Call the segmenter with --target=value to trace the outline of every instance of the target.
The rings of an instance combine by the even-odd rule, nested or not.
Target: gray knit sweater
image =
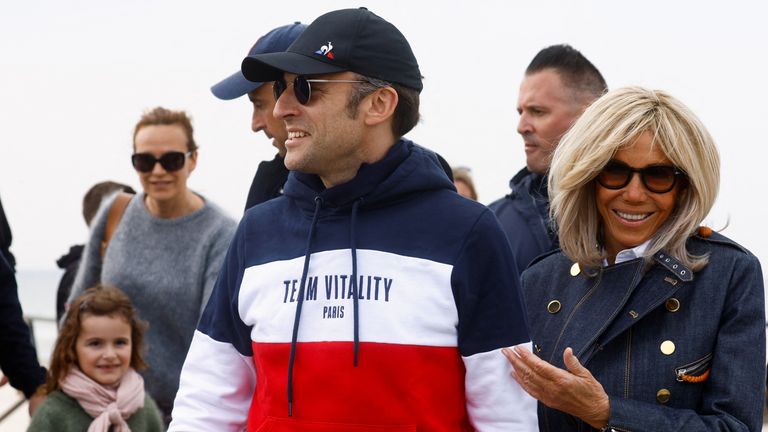
[[[146,388],[164,414],[169,416],[179,383],[180,372],[200,315],[209,297],[231,239],[236,228],[236,222],[213,203],[204,199],[204,207],[194,213],[175,219],[162,219],[151,216],[144,204],[144,193],[138,193],[130,202],[110,242],[103,263],[99,253],[100,245],[104,235],[108,211],[113,199],[106,199],[93,222],[90,238],[86,246],[68,303],[72,301],[87,288],[101,281],[120,288],[129,296],[142,319],[150,323],[145,336],[146,358],[150,368],[143,372]]]

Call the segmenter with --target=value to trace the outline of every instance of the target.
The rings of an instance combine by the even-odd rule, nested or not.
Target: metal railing
[[[31,340],[37,351],[37,344],[35,336],[35,322],[50,323],[56,325],[56,321],[54,318],[39,316],[25,316],[25,320],[30,330],[30,334]],[[14,402],[7,408],[0,412],[0,426],[9,417],[16,412],[19,408],[23,406],[26,400],[22,393],[18,391],[18,400]]]

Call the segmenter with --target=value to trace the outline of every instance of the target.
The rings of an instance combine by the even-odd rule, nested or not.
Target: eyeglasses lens
[[[664,193],[668,192],[674,187],[677,175],[676,170],[673,166],[651,166],[641,169],[635,169],[627,165],[621,163],[609,162],[598,176],[597,181],[604,187],[610,189],[620,189],[626,187],[630,182],[634,172],[639,173],[644,186],[650,191],[656,193]]]
[[[628,184],[632,173],[628,166],[624,166],[616,164],[608,163],[600,173],[598,177],[599,183],[603,186],[610,189],[620,189]]]
[[[283,78],[281,78],[273,82],[273,93],[275,101],[280,97],[287,87],[287,84]]]
[[[641,172],[643,182],[648,189],[653,192],[661,193],[669,191],[674,186],[675,180],[675,171],[674,167],[668,166],[653,166],[643,169]]]
[[[295,97],[300,104],[305,105],[309,102],[311,94],[311,85],[305,76],[297,76],[293,82],[293,89]],[[280,78],[273,83],[273,93],[276,101],[283,93],[287,89],[288,85],[284,79]]]
[[[306,77],[302,76],[297,76],[294,81],[294,92],[296,97],[300,104],[305,105],[309,102],[311,94],[311,87]]]
[[[185,153],[173,151],[165,153],[159,158],[155,158],[152,154],[146,153],[136,153],[132,155],[132,164],[136,170],[145,173],[150,172],[154,169],[155,163],[159,162],[165,171],[170,172],[176,171],[180,169],[184,166],[186,155]]]

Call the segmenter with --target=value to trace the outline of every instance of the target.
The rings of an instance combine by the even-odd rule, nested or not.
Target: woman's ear
[[[365,118],[366,125],[376,125],[384,122],[393,116],[399,99],[397,93],[393,87],[383,87],[378,89],[368,96],[369,101],[366,105]]]
[[[198,150],[196,149],[194,150],[193,150],[188,158],[187,165],[188,163],[188,171],[189,173],[193,172],[196,167],[197,158],[198,154]]]

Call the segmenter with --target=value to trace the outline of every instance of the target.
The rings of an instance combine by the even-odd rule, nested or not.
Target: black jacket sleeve
[[[258,204],[282,195],[282,189],[288,177],[289,172],[285,166],[283,158],[277,154],[274,159],[270,161],[262,161],[259,165],[250,188],[245,208],[246,210]]]
[[[0,253],[4,254],[6,259],[9,263],[12,269],[16,268],[15,267],[15,259],[10,251],[10,247],[12,240],[12,235],[11,230],[2,206],[2,202],[0,200]]]
[[[26,397],[30,397],[45,380],[45,370],[38,362],[35,348],[32,343],[29,329],[24,320],[20,303],[18,299],[17,287],[15,277],[10,265],[4,255],[0,251],[0,368],[9,379],[10,384],[15,388],[23,391]]]

